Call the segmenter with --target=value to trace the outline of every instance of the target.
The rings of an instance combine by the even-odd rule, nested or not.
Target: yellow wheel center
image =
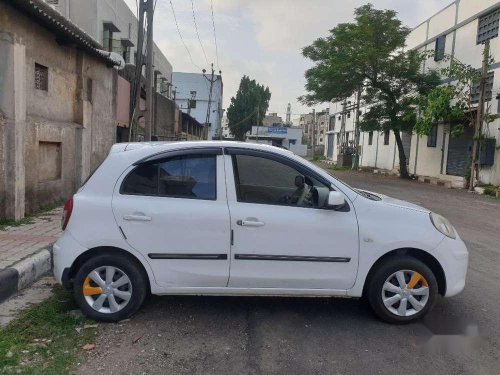
[[[90,283],[91,279],[88,277],[84,280],[83,287],[83,292],[84,296],[101,295],[103,292],[102,288],[98,287],[94,287],[90,285]]]
[[[422,275],[417,272],[414,272],[407,286],[408,289],[412,289],[420,282],[423,287],[428,287],[428,284],[426,280]]]

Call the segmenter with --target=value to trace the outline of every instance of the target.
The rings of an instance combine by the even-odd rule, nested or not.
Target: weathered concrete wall
[[[157,93],[155,96],[155,111],[154,118],[155,130],[154,134],[158,136],[160,141],[166,137],[174,137],[177,132],[176,130],[179,126],[176,126],[176,115],[175,117],[176,107],[175,102]]]
[[[0,121],[0,198],[0,217],[21,217],[38,209],[41,205],[67,198],[77,189],[83,179],[102,162],[116,138],[116,100],[117,72],[102,61],[72,46],[58,44],[55,35],[2,1],[0,5],[0,35],[12,35],[11,40],[2,39],[0,50],[1,60],[0,71],[0,109],[6,118]],[[48,90],[40,90],[35,87],[35,64],[40,64],[48,68]],[[5,60],[15,64],[4,64]],[[14,104],[10,98],[15,98]]]

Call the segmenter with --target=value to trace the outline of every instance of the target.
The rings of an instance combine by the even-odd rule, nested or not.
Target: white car
[[[399,323],[412,321],[429,312],[439,295],[450,297],[463,291],[468,263],[468,251],[452,225],[443,217],[419,206],[370,192],[353,189],[314,165],[288,151],[265,145],[216,141],[118,144],[113,146],[108,157],[65,206],[63,220],[64,232],[54,246],[54,274],[65,287],[72,287],[76,301],[87,316],[101,321],[119,321],[137,312],[148,293],[163,295],[222,295],[366,297],[376,315],[388,322]]]

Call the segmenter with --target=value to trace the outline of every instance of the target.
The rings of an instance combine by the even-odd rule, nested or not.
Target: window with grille
[[[494,71],[490,72],[489,72],[486,80],[485,93],[485,100],[489,102],[492,98],[492,93],[494,78]],[[480,83],[478,82],[476,83],[475,83],[471,90],[471,103],[476,105],[479,101],[480,91]]]
[[[430,132],[427,137],[427,147],[436,147],[437,143],[437,126],[436,124],[432,126]]]
[[[497,37],[499,29],[499,24],[500,8],[499,8],[479,18],[478,21],[477,44],[481,44],[490,39]]]
[[[389,142],[390,134],[389,130],[385,130],[387,131],[384,131],[384,145],[389,145]]]
[[[39,90],[48,91],[48,69],[47,67],[40,64],[35,63],[35,88]]]
[[[372,145],[373,143],[373,131],[370,131],[368,135],[368,145]]]
[[[435,43],[435,48],[434,61],[439,61],[443,60],[445,52],[445,47],[446,37],[447,36],[444,35],[437,37]]]
[[[331,116],[329,119],[329,131],[333,131],[335,130],[336,118],[335,116]]]

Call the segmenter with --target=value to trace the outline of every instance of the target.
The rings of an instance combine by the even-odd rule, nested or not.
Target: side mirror
[[[343,194],[337,191],[330,191],[328,196],[327,207],[336,210],[338,210],[344,207],[346,203],[345,199]]]

